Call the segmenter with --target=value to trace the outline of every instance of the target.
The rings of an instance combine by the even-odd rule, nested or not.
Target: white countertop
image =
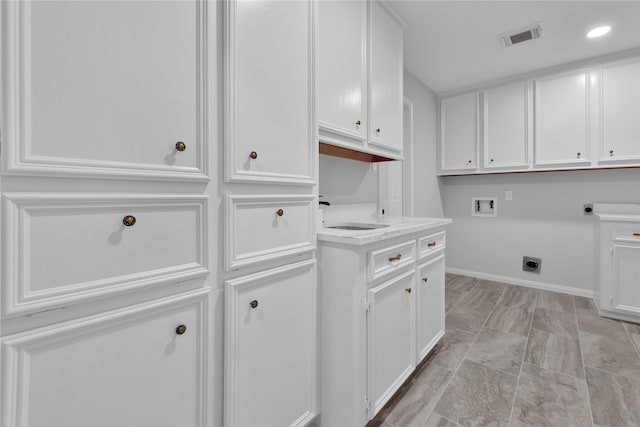
[[[393,216],[383,216],[375,218],[368,217],[364,218],[349,218],[338,221],[327,221],[324,225],[330,225],[333,223],[354,223],[377,224],[386,224],[389,226],[370,230],[349,230],[325,228],[319,229],[317,235],[319,241],[333,242],[352,245],[364,245],[408,234],[437,228],[452,223],[452,219],[443,218],[409,217]]]

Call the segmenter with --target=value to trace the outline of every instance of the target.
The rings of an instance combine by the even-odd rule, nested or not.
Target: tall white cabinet
[[[317,209],[317,126],[315,114],[315,62],[316,2],[311,0],[296,1],[232,0],[222,3],[224,18],[224,196],[224,274],[224,422],[224,426],[271,426],[306,425],[318,415],[317,391],[316,236],[315,213]]]
[[[114,2],[14,1],[0,4],[2,56],[0,129],[2,133],[0,288],[1,296],[0,373],[0,424],[10,426],[62,426],[127,425],[205,426],[217,423],[212,402],[215,384],[211,331],[218,326],[211,309],[216,296],[215,233],[216,214],[209,206],[217,194],[208,145],[214,134],[215,62],[215,8],[205,1]]]
[[[623,204],[595,203],[594,208],[594,213],[597,219],[595,226],[596,245],[595,262],[599,286],[595,291],[595,301],[600,313],[605,316],[640,323],[640,204]]]

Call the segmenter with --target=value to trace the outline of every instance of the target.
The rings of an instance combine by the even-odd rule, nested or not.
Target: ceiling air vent
[[[522,28],[504,33],[499,35],[500,40],[505,47],[507,47],[530,40],[538,38],[542,36],[543,32],[542,24],[543,23],[539,22]]]

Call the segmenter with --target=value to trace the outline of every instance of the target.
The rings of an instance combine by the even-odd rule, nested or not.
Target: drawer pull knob
[[[411,293],[412,291],[412,289],[411,288],[407,288],[404,290],[408,293]]]
[[[391,262],[395,261],[399,261],[401,259],[402,255],[403,254],[397,254],[397,255],[393,257],[389,257],[389,261]]]
[[[184,142],[180,141],[178,141],[177,143],[176,141],[175,147],[177,151],[182,152],[186,150],[186,145]]]
[[[250,303],[250,307],[254,309],[258,307],[259,304],[257,300],[252,300]]]
[[[467,163],[467,164],[471,164],[472,162],[472,160],[468,160]]]
[[[125,226],[132,226],[136,223],[136,219],[134,216],[130,215],[126,215],[123,219],[122,221]]]
[[[494,161],[493,157],[491,160],[490,158],[490,163],[493,163]]]
[[[614,150],[609,150],[609,154],[612,156],[614,154]]]
[[[424,277],[423,279],[422,277],[422,281],[426,283],[428,282],[428,277]]]
[[[284,215],[284,210],[282,209],[278,209],[276,212],[277,215],[280,216],[280,217]]]
[[[634,231],[633,236],[640,237],[640,233],[636,232],[635,233]]]
[[[435,242],[428,243],[428,245],[426,246],[431,247],[435,247],[437,244],[437,242],[433,241]]]
[[[361,124],[361,120],[359,120],[354,123],[358,126],[362,125]]]
[[[376,131],[377,134],[380,134],[381,133],[381,129],[379,128],[377,128]]]
[[[577,152],[577,157],[580,157],[581,156],[581,152]]]
[[[255,160],[258,157],[257,152],[253,151],[249,154],[249,156],[250,158]]]
[[[176,329],[176,334],[178,335],[182,335],[186,332],[186,328],[187,329],[185,325],[181,324]]]

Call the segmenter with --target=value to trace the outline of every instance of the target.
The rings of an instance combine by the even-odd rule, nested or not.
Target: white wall
[[[372,163],[363,162],[324,155],[319,155],[319,194],[324,196],[321,200],[327,201],[334,204],[377,203],[378,185],[378,174],[373,169]]]
[[[437,155],[436,94],[409,72],[405,70],[404,75],[404,96],[413,103],[414,127],[414,153],[413,157],[414,177],[414,216],[443,217],[443,209],[437,175]]]
[[[595,217],[583,215],[583,204],[597,202],[617,202],[640,203],[640,169],[621,169],[617,170],[602,170],[448,177],[441,178],[445,216],[453,219],[453,223],[447,229],[447,270],[462,270],[512,279],[511,283],[534,281],[531,285],[568,287],[567,292],[588,294],[595,288],[594,257],[594,231]],[[471,199],[475,196],[498,197],[498,216],[494,218],[471,217]],[[542,272],[538,274],[522,271],[522,259],[524,255],[542,258]],[[505,190],[513,191],[513,201],[504,201]]]

